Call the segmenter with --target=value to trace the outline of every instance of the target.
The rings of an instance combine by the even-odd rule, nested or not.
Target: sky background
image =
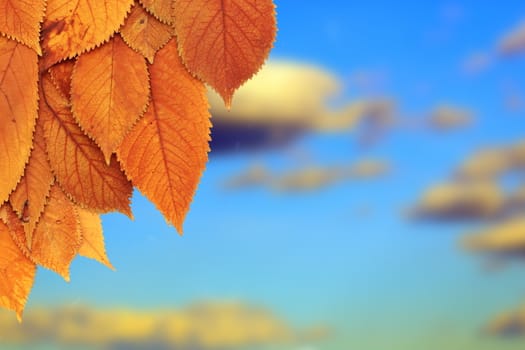
[[[525,92],[525,58],[497,56],[497,42],[525,19],[524,1],[365,1],[276,1],[279,32],[270,60],[304,63],[336,76],[343,88],[330,104],[337,105],[365,98],[384,97],[394,101],[402,116],[419,117],[442,103],[469,109],[475,117],[472,126],[444,133],[394,128],[371,147],[361,148],[354,129],[328,134],[309,131],[285,147],[249,152],[240,144],[232,152],[212,153],[180,237],[147,200],[136,191],[133,198],[134,222],[119,213],[102,217],[108,254],[117,272],[81,257],[72,264],[70,284],[45,269],[40,269],[26,309],[82,303],[97,308],[123,307],[136,310],[182,308],[199,301],[233,301],[265,307],[297,329],[319,325],[332,330],[326,339],[285,346],[294,350],[338,350],[523,349],[524,340],[493,338],[481,334],[481,329],[493,315],[525,301],[525,265],[516,264],[497,273],[487,274],[479,257],[459,250],[458,236],[476,225],[442,225],[410,222],[403,214],[429,186],[447,177],[454,168],[481,146],[512,143],[525,137],[524,110],[509,110],[504,101],[509,92]],[[391,164],[392,172],[386,177],[360,181],[343,181],[315,191],[279,192],[260,187],[227,190],[223,183],[257,162],[277,171],[311,165],[351,164],[367,158],[383,159]],[[487,59],[475,73],[467,68],[474,54]]]

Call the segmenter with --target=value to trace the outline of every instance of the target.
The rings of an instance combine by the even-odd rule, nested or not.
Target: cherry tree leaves
[[[182,224],[207,159],[210,124],[204,86],[185,69],[178,55],[176,41],[172,41],[158,52],[154,66],[150,68],[151,80],[152,98],[146,114],[125,139],[117,153],[127,174],[141,191],[156,204],[167,220],[175,225],[179,232],[182,232]],[[172,89],[165,89],[165,80],[172,81]]]
[[[37,53],[24,45],[5,37],[0,37],[0,165],[0,203],[6,200],[9,194],[15,187],[24,171],[25,165],[28,160],[32,144],[32,136],[37,116],[37,84],[38,78]]]
[[[113,268],[106,254],[100,214],[117,211],[131,217],[130,200],[134,186],[154,203],[169,223],[182,233],[183,223],[206,163],[211,125],[204,84],[209,84],[220,93],[228,107],[235,90],[258,70],[266,58],[275,38],[275,15],[273,1],[168,0],[0,0],[0,305],[21,315],[38,265],[54,271],[69,281],[71,261],[80,254]]]
[[[232,0],[228,1],[218,0],[175,0],[174,5],[174,23],[179,43],[180,53],[189,70],[208,83],[220,94],[227,106],[230,106],[234,91],[255,73],[263,63],[273,44],[275,33],[275,27],[274,6],[271,0]]]

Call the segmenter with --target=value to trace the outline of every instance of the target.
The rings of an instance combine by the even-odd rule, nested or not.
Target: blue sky
[[[239,300],[264,305],[295,325],[326,324],[335,329],[334,338],[316,346],[320,349],[515,349],[524,345],[478,338],[479,327],[495,313],[523,302],[525,291],[525,268],[518,266],[490,276],[484,273],[480,260],[457,249],[457,235],[469,227],[414,224],[403,219],[402,212],[426,188],[444,177],[479,145],[514,141],[524,136],[523,114],[506,111],[502,103],[504,90],[509,84],[525,91],[525,59],[513,58],[498,60],[478,74],[467,74],[462,67],[466,59],[475,52],[492,52],[499,38],[525,19],[525,3],[518,1],[491,2],[487,1],[345,1],[277,1],[279,33],[271,58],[311,63],[337,75],[346,86],[340,98],[344,100],[379,94],[395,98],[401,110],[409,115],[421,113],[442,102],[466,107],[476,112],[476,122],[471,128],[442,135],[395,130],[371,150],[359,150],[352,134],[306,135],[292,147],[307,149],[319,163],[352,162],[369,155],[390,160],[396,169],[391,176],[377,181],[342,183],[313,193],[277,194],[260,188],[230,192],[220,186],[224,180],[248,167],[254,155],[241,152],[222,156],[212,154],[185,225],[185,236],[180,238],[148,201],[137,192],[133,199],[134,222],[117,213],[103,217],[108,254],[117,269],[115,273],[91,261],[80,259],[73,264],[70,284],[50,272],[40,269],[27,309],[35,305],[74,302],[103,306],[119,305],[135,308],[182,306],[197,300]],[[362,91],[349,84],[357,72],[372,72],[383,77],[373,91]],[[287,164],[291,159],[280,149],[256,155],[267,164]],[[361,217],[354,212],[363,204],[373,209],[370,216]]]

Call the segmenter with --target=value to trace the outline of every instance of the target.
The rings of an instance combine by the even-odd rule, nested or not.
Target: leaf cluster
[[[106,255],[99,214],[117,211],[132,217],[130,199],[134,186],[153,202],[167,220],[182,234],[182,225],[206,163],[211,122],[206,97],[205,82],[214,88],[229,106],[235,90],[258,70],[268,55],[275,37],[275,13],[272,1],[213,0],[0,0],[0,152],[0,307],[14,310],[20,318],[38,265],[51,269],[69,281],[69,265],[78,254],[92,258],[112,268]]]

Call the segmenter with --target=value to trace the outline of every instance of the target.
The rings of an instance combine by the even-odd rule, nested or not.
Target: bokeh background
[[[5,349],[174,349],[411,350],[524,349],[525,340],[525,266],[525,134],[525,3],[521,1],[438,0],[412,1],[277,1],[279,36],[266,67],[237,94],[228,113],[210,91],[214,127],[211,157],[185,224],[182,238],[138,191],[133,198],[134,222],[117,213],[102,217],[108,254],[117,272],[79,257],[72,265],[70,284],[43,268],[38,273],[21,326],[12,313],[0,313],[0,348]]]

